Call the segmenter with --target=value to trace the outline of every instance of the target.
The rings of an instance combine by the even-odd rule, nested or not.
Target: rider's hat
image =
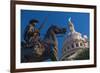
[[[33,19],[29,21],[30,24],[35,25],[35,23],[36,23],[40,22],[36,19]]]

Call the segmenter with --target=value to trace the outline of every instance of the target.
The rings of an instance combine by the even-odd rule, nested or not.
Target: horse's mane
[[[44,39],[48,37],[49,37],[51,30],[55,29],[56,27],[56,25],[51,25],[48,29],[45,35]]]

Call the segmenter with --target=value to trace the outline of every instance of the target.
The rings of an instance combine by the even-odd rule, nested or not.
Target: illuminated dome
[[[66,34],[65,38],[62,49],[63,56],[62,54],[61,60],[66,60],[67,58],[68,57],[73,54],[79,49],[88,48],[88,45],[84,45],[89,43],[86,41],[87,36],[85,35],[86,36],[82,37],[81,33],[75,31],[73,23],[71,22],[71,18],[69,18],[69,28],[70,32],[67,34]]]

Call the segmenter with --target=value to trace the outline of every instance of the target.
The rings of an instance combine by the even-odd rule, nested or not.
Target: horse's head
[[[56,34],[64,34],[66,32],[66,28],[60,27],[57,26],[57,25],[53,25],[50,27],[51,31],[52,31]]]

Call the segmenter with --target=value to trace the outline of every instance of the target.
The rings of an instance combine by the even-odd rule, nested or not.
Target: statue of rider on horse
[[[29,48],[33,48],[34,49],[33,53],[34,51],[33,55],[30,55],[31,59],[32,57],[32,62],[43,61],[47,59],[51,59],[53,61],[57,61],[57,57],[58,47],[57,43],[58,43],[56,36],[58,34],[62,34],[66,32],[66,29],[64,28],[59,27],[56,25],[51,25],[46,32],[47,33],[43,36],[45,37],[41,39],[40,36],[40,29],[43,28],[44,24],[44,21],[43,24],[40,25],[40,28],[36,29],[38,28],[35,27],[39,21],[35,19],[33,19],[29,21],[29,24],[30,25],[26,26],[24,34],[24,39],[26,43],[26,47]],[[27,56],[31,53],[27,53],[27,55],[23,54],[21,54],[27,57],[25,58],[29,59],[29,56]],[[22,50],[25,51],[25,50],[26,49]],[[28,60],[26,61],[29,62]]]

